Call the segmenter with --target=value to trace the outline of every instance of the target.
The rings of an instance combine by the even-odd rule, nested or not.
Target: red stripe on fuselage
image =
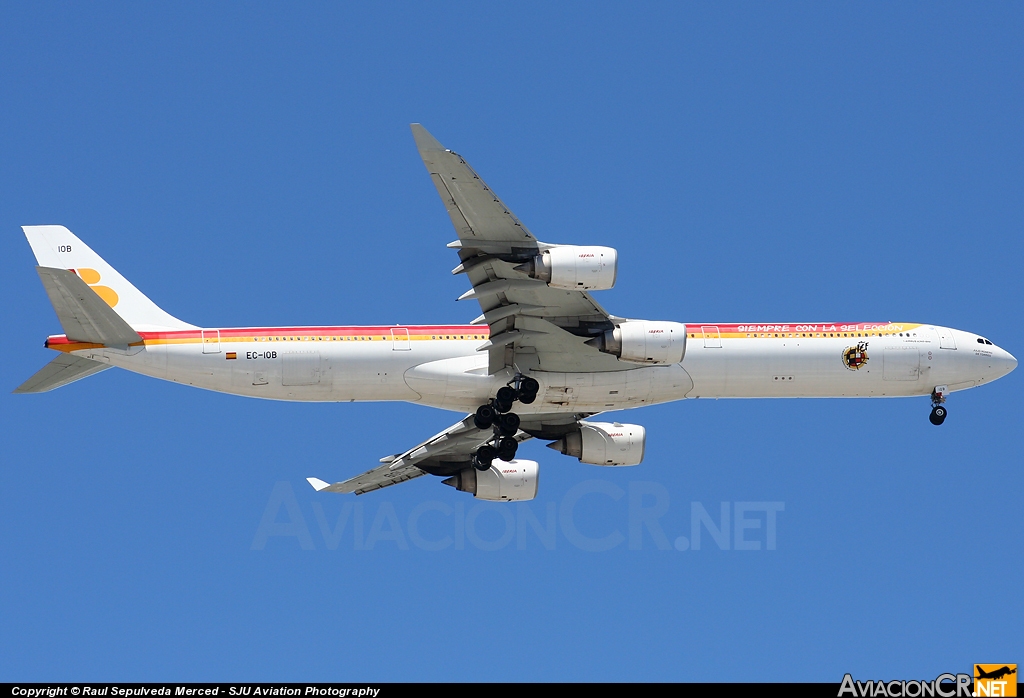
[[[482,325],[397,325],[393,326],[309,326],[230,328],[208,328],[172,331],[143,331],[139,333],[144,340],[200,339],[203,332],[219,332],[221,340],[240,337],[301,336],[389,336],[393,330],[407,330],[412,336],[433,335],[489,334],[487,327]],[[861,332],[889,328],[894,323],[884,322],[862,322],[852,323],[685,323],[689,332],[701,333],[702,328],[716,328],[722,334],[793,332]],[[47,345],[81,344],[61,335],[48,337]]]

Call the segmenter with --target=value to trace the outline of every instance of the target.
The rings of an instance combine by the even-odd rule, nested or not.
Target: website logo
[[[1017,696],[1017,664],[974,664],[974,697],[981,697],[998,696],[1003,697]]]

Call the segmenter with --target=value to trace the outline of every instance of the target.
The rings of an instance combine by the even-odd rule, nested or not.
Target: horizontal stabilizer
[[[142,338],[118,313],[78,276],[74,272],[64,269],[37,267],[38,273],[67,337],[74,341],[94,343],[109,346],[125,346],[140,342]]]
[[[20,386],[12,392],[21,394],[46,392],[65,385],[110,368],[110,365],[82,357],[68,354],[62,354],[56,357]]]

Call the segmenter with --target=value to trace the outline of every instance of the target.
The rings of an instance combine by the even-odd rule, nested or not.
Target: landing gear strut
[[[535,401],[540,385],[535,379],[518,375],[511,383],[499,389],[494,399],[479,407],[474,415],[474,424],[479,429],[494,428],[494,437],[488,443],[480,447],[474,455],[473,466],[482,471],[489,469],[494,458],[507,461],[514,459],[519,442],[514,438],[520,427],[520,417],[511,411],[515,400],[528,405]]]
[[[947,415],[947,411],[943,404],[945,401],[945,395],[947,391],[946,386],[938,386],[932,392],[931,397],[932,409],[929,418],[930,423],[937,426],[943,423]]]

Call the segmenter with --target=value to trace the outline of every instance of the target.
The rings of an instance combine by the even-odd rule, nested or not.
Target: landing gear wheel
[[[520,383],[520,394],[530,394],[535,396],[539,390],[539,383],[535,379],[527,377],[522,379]]]
[[[519,401],[524,404],[531,404],[535,401],[536,397],[536,393],[521,393],[519,397]]]
[[[929,417],[929,419],[932,424],[937,426],[942,424],[947,415],[947,411],[945,407],[938,405],[933,408]]]
[[[489,445],[483,445],[477,451],[474,460],[474,466],[477,470],[484,471],[488,470],[491,466],[492,462],[498,455],[497,449]]]
[[[499,412],[504,413],[510,411],[514,402],[516,399],[516,392],[510,387],[506,386],[501,388],[497,392],[495,402],[495,407]]]
[[[504,461],[510,461],[515,458],[518,446],[518,442],[514,438],[508,437],[503,437],[498,440],[497,447],[497,452],[498,458]]]
[[[497,413],[493,407],[489,405],[483,405],[478,408],[474,416],[474,423],[477,428],[482,429],[487,429],[492,426],[497,415]]]
[[[510,412],[499,416],[497,421],[500,431],[503,436],[514,436],[518,431],[520,424],[520,417],[516,414]]]

